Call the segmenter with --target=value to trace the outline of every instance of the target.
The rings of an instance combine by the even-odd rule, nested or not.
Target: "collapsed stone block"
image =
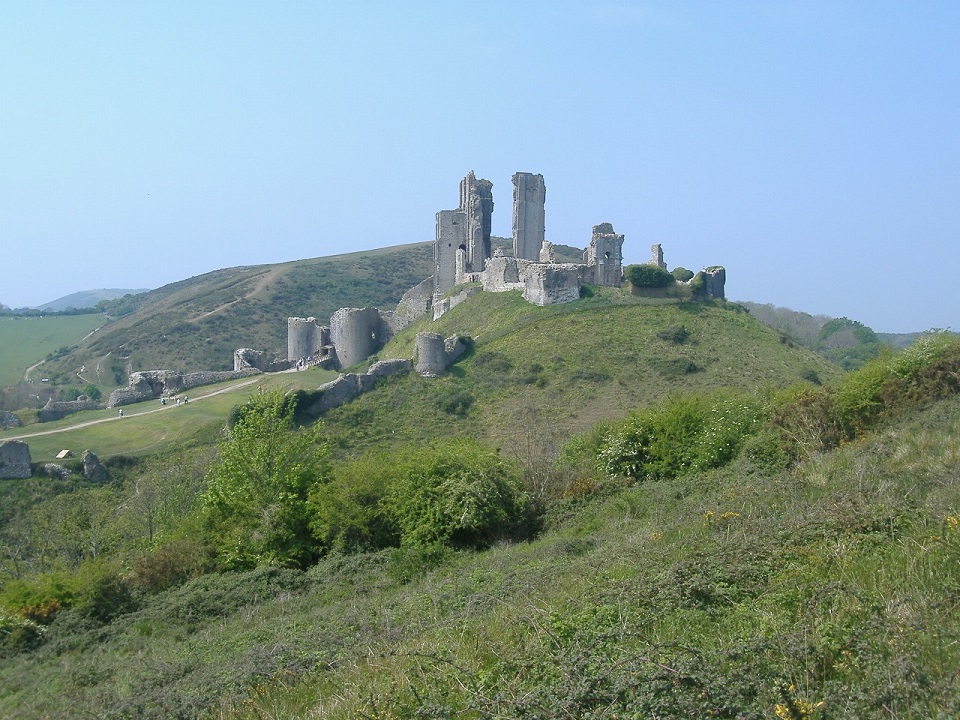
[[[109,478],[107,471],[97,456],[88,449],[83,454],[81,459],[83,468],[83,473],[86,480],[97,483],[105,483]]]
[[[17,440],[0,441],[0,479],[23,479],[31,477],[31,459],[27,443]]]

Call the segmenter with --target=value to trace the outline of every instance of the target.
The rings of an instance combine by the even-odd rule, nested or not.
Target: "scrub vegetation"
[[[260,387],[192,436],[157,453],[120,451],[123,421],[102,424],[117,434],[106,459],[111,481],[95,486],[73,474],[0,484],[0,717],[273,718],[956,717],[960,710],[955,674],[960,658],[960,440],[960,341],[932,332],[901,352],[884,353],[846,374],[728,304],[645,298],[606,288],[564,308],[534,308],[511,294],[470,298],[434,324],[440,333],[462,332],[477,341],[444,378],[396,377],[315,422],[304,415],[313,394],[293,387]],[[177,423],[192,407],[143,415],[142,423]],[[402,332],[380,355],[403,355],[413,336]]]

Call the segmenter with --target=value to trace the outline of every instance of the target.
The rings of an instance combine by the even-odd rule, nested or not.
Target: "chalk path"
[[[50,430],[24,434],[3,438],[1,440],[19,440],[65,432],[102,423],[120,421],[125,419],[176,408],[177,404],[173,403],[134,413],[125,413],[122,417],[118,415],[76,424],[66,427]],[[257,382],[262,382],[262,378],[258,376],[246,381],[192,398],[188,404],[201,401],[206,398],[233,391]]]

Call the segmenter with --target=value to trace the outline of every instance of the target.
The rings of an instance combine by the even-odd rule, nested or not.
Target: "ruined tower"
[[[467,231],[467,214],[459,210],[444,210],[436,213],[436,237],[434,251],[435,266],[434,277],[434,295],[441,295],[456,285],[457,269],[457,255],[459,251],[466,253]]]
[[[477,179],[472,170],[460,182],[460,200],[458,209],[466,214],[466,254],[465,261],[466,269],[471,272],[479,272],[483,270],[485,260],[491,256],[491,218],[494,206],[492,192],[492,183],[484,179]]]
[[[648,264],[653,265],[665,270],[667,268],[664,258],[661,244],[653,244],[651,247],[651,258]]]
[[[459,188],[459,207],[455,210],[439,211],[436,216],[434,291],[435,295],[441,295],[462,280],[466,273],[480,272],[491,253],[491,218],[493,209],[492,184],[489,180],[477,179],[472,171],[461,180]]]
[[[615,232],[611,223],[602,223],[593,227],[591,241],[584,254],[585,263],[593,269],[593,283],[604,286],[619,286],[623,281],[622,264],[622,247],[624,240],[624,236]]]
[[[537,261],[543,244],[545,233],[544,211],[545,197],[545,187],[543,175],[518,172],[511,177],[514,187],[513,221],[512,225],[513,231],[514,257]]]
[[[299,317],[288,317],[287,349],[287,359],[294,361],[304,358],[309,358],[319,351],[323,346],[330,343],[329,328],[320,325],[314,317],[303,318]]]

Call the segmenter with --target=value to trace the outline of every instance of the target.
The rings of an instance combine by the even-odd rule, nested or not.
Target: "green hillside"
[[[212,572],[190,499],[205,491],[207,458],[178,454],[133,469],[111,466],[121,481],[95,488],[44,481],[56,497],[38,502],[42,484],[33,480],[4,502],[5,570],[12,573],[12,539],[45,538],[44,557],[54,570],[28,577],[26,567],[39,560],[20,555],[22,579],[4,580],[0,621],[0,717],[232,718],[504,718],[725,717],[729,718],[956,717],[960,711],[955,669],[960,665],[960,623],[955,612],[960,587],[960,342],[935,336],[900,355],[876,361],[821,388],[807,383],[772,400],[734,459],[712,469],[688,469],[667,477],[579,476],[541,506],[540,525],[521,542],[502,539],[480,549],[408,542],[374,551],[330,552],[303,569],[266,564],[246,571]],[[356,491],[354,522],[369,523],[376,508],[376,485],[363,480],[405,472],[409,449],[335,462],[322,487]],[[728,307],[706,307],[696,314],[711,319],[689,331],[707,333],[714,324],[734,333],[718,364],[737,346],[746,356],[775,352],[743,314]],[[686,423],[682,398],[665,396],[652,408],[662,421]],[[530,323],[510,343],[529,353],[539,337]],[[60,553],[86,571],[79,580],[54,559]],[[534,323],[541,329],[588,311],[581,310]],[[435,488],[449,499],[467,475]],[[481,343],[462,369],[464,379],[485,348]],[[535,468],[525,468],[525,488],[534,493]],[[449,424],[432,427],[434,438],[454,434]],[[465,412],[482,416],[483,396]],[[272,505],[263,505],[258,514],[276,519]],[[703,434],[690,436],[692,446],[710,441]],[[636,315],[630,328],[654,322]]]
[[[0,386],[12,385],[22,379],[27,368],[49,355],[78,344],[91,332],[105,323],[105,317],[95,314],[83,315],[21,317],[13,316],[0,316]]]
[[[426,330],[448,336],[456,333],[474,338],[473,352],[455,364],[447,376],[433,381],[411,375],[389,381],[378,390],[326,415],[327,430],[343,448],[368,448],[384,442],[421,442],[437,436],[469,436],[519,449],[535,439],[556,442],[586,431],[600,421],[618,418],[630,410],[676,394],[719,387],[730,387],[761,393],[796,382],[827,381],[838,376],[839,370],[821,357],[788,341],[735,306],[640,298],[619,288],[600,288],[594,296],[570,304],[538,307],[525,302],[518,292],[474,295],[435,322],[425,319],[405,329],[378,354],[382,358],[413,356],[415,332]]]
[[[314,316],[325,321],[338,307],[367,306],[393,307],[404,292],[432,273],[432,244],[423,243],[278,264],[223,269],[174,283],[135,297],[133,311],[116,319],[78,348],[50,365],[49,372],[68,378],[81,366],[100,369],[99,379],[105,388],[112,387],[131,370],[164,369],[184,371],[233,369],[233,350],[244,347],[268,351],[281,358],[286,356],[286,319],[291,316]],[[119,300],[115,309],[130,311],[129,301]]]

